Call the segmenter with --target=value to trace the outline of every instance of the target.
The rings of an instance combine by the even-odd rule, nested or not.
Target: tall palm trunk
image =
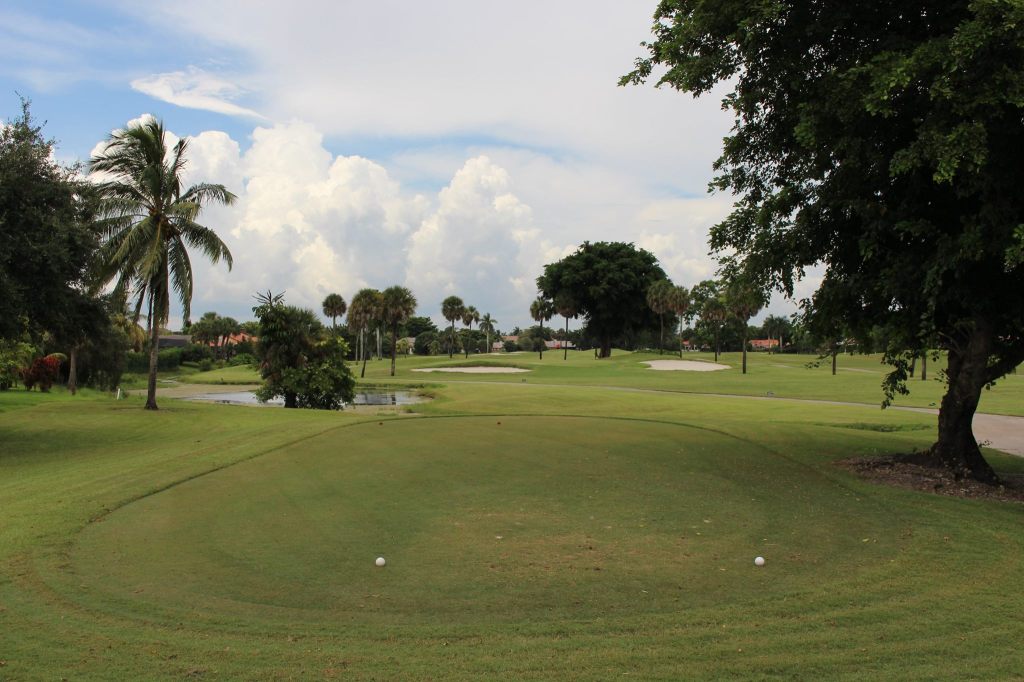
[[[659,315],[660,327],[659,355],[663,355],[665,346],[664,341],[664,322],[663,315]]]
[[[922,357],[921,380],[926,382],[927,378],[927,352],[926,350]]]
[[[455,324],[453,319],[451,327],[451,331],[448,342],[449,348],[449,357],[451,360],[453,356],[455,337]]]
[[[566,337],[563,343],[563,348],[564,352],[563,356],[563,360],[567,360],[568,335],[569,319],[570,318],[566,317],[566,324],[565,331]]]
[[[539,355],[541,361],[543,358],[543,351],[546,345],[543,336],[543,319],[539,323],[540,333],[540,338]]]
[[[150,345],[149,372],[147,388],[147,400],[145,405],[145,409],[150,410],[157,410],[156,395],[156,391],[158,364],[159,336],[159,326],[154,319],[154,308],[153,295],[151,292],[150,299],[150,317],[149,321],[150,331]]]
[[[720,345],[719,341],[720,335],[720,329],[716,328],[714,336],[715,338],[715,362],[718,362],[720,353]]]
[[[367,361],[367,356],[365,336],[366,331],[365,328],[360,331],[363,336],[363,348],[362,367],[361,371],[360,378],[365,378],[365,373]]]
[[[392,330],[392,343],[390,376],[395,376],[396,366],[396,357],[398,324],[395,323]]]
[[[745,327],[742,337],[742,374],[747,374],[747,331]]]

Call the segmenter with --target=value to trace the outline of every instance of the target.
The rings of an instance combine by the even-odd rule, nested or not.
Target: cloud
[[[230,101],[245,93],[238,85],[190,65],[187,70],[155,74],[133,80],[130,85],[133,89],[158,99],[181,107],[204,110],[232,116],[241,116],[265,120],[264,116],[253,110],[238,105]]]

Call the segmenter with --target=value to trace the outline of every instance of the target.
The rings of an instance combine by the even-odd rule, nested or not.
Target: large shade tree
[[[392,286],[383,291],[381,297],[381,318],[390,329],[392,334],[390,375],[394,377],[396,368],[396,359],[399,329],[415,312],[417,301],[409,289],[399,286]]]
[[[196,222],[202,208],[210,203],[231,204],[236,197],[222,185],[202,183],[182,188],[182,178],[186,165],[187,139],[180,139],[171,147],[162,122],[149,118],[112,134],[103,147],[89,162],[101,198],[99,226],[105,239],[101,252],[105,264],[104,277],[107,281],[117,279],[117,292],[131,292],[138,297],[137,311],[145,299],[148,314],[150,350],[146,409],[156,410],[156,382],[160,327],[169,320],[172,289],[181,305],[184,318],[188,320],[193,290],[193,274],[188,248],[197,249],[215,264],[223,260],[231,267],[233,259],[228,248],[213,230]]]
[[[712,247],[727,253],[758,280],[792,294],[795,282],[811,265],[824,265],[824,277],[805,307],[819,318],[843,319],[852,337],[866,342],[873,328],[884,330],[886,360],[894,366],[884,385],[887,401],[904,390],[910,357],[932,337],[947,354],[946,391],[941,403],[933,458],[958,475],[994,482],[997,477],[981,453],[971,425],[983,389],[1015,369],[1024,359],[1024,192],[1019,191],[1024,165],[1021,93],[1024,89],[1024,12],[1020,3],[1001,0],[868,0],[856,3],[799,2],[725,3],[708,0],[664,0],[657,5],[652,40],[623,83],[644,81],[658,69],[658,83],[697,95],[725,86],[724,106],[735,115],[735,126],[725,142],[714,185],[739,197],[731,215],[712,230]]]
[[[18,344],[27,336],[37,340],[45,331],[67,340],[72,346],[80,342],[81,321],[90,321],[106,314],[89,294],[91,269],[98,244],[96,230],[92,229],[90,212],[94,205],[91,195],[76,176],[75,169],[62,166],[54,158],[54,143],[44,138],[41,127],[32,119],[29,101],[23,100],[21,114],[0,125],[0,338]]]
[[[585,242],[574,253],[555,263],[548,264],[536,282],[544,298],[553,299],[563,292],[573,297],[590,331],[599,339],[601,359],[610,357],[612,340],[625,333],[655,327],[656,321],[645,300],[646,291],[653,282],[667,277],[652,254],[629,243],[613,242]]]

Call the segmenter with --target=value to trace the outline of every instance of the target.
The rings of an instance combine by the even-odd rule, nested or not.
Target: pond
[[[411,391],[380,389],[365,389],[356,391],[352,405],[396,406],[413,404],[423,402],[423,398]],[[237,405],[261,405],[252,391],[239,391],[202,394],[192,396],[187,399],[191,400]],[[275,399],[263,404],[271,406],[284,406],[284,399]]]

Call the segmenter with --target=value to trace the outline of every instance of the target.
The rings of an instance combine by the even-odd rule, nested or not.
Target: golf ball
[[[385,566],[386,562],[384,558],[382,557],[378,557],[375,561],[376,566],[381,567]],[[763,559],[762,562],[763,564]]]
[[[764,566],[765,562],[764,558],[760,556],[759,556],[754,559],[754,564],[759,567]]]

